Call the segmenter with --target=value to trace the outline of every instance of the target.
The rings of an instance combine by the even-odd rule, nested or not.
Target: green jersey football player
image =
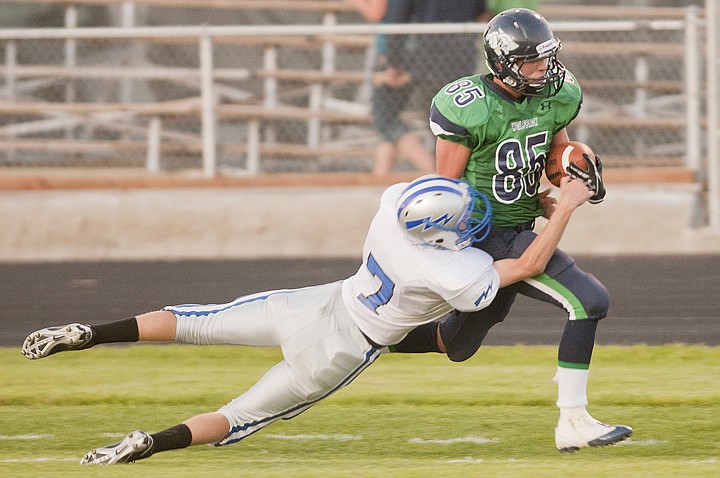
[[[553,142],[562,143],[570,141],[566,128],[578,114],[582,103],[582,90],[575,78],[556,57],[562,46],[546,19],[532,10],[517,8],[502,12],[489,21],[483,36],[483,45],[489,74],[462,77],[444,86],[435,96],[431,106],[430,125],[436,137],[436,166],[438,174],[466,180],[491,200],[494,224],[489,235],[475,246],[487,252],[496,260],[520,256],[537,235],[533,230],[536,218],[552,216],[555,203],[548,190],[541,191],[541,181],[547,152]],[[543,273],[500,290],[489,308],[470,313],[455,311],[445,319],[419,327],[393,348],[397,352],[444,352],[453,361],[464,361],[476,352],[491,327],[505,319],[518,293],[553,304],[564,310],[568,317],[559,347],[557,372],[559,419],[555,432],[556,446],[561,451],[574,451],[580,448],[607,445],[624,440],[632,434],[632,428],[621,425],[608,425],[594,419],[587,411],[586,386],[598,321],[608,315],[609,292],[594,276],[580,269],[567,253],[557,249]],[[585,181],[594,193],[590,202],[599,203],[605,196],[600,159],[586,158],[593,167]]]

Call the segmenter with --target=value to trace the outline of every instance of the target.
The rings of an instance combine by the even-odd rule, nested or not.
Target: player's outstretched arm
[[[561,195],[552,215],[547,224],[521,256],[516,259],[505,259],[495,262],[494,266],[500,275],[500,286],[503,287],[538,274],[544,271],[547,263],[557,247],[567,225],[574,210],[589,199],[594,194],[582,180],[564,177],[560,185]]]

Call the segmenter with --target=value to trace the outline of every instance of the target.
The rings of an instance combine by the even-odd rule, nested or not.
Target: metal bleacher
[[[26,2],[62,10],[64,20],[61,28],[4,28],[0,32],[5,61],[0,66],[0,76],[4,79],[0,93],[0,168],[16,177],[25,172],[92,170],[152,177],[169,173],[192,181],[291,173],[347,175],[368,172],[376,136],[371,125],[368,100],[372,82],[373,36],[380,31],[390,34],[419,32],[428,25],[378,26],[364,23],[346,2],[338,0],[239,1],[135,0],[38,0]],[[702,33],[703,10],[693,7],[616,7],[559,5],[555,1],[541,9],[563,40],[562,59],[580,79],[586,99],[583,113],[573,123],[570,135],[600,150],[616,181],[694,181],[702,162],[703,115],[700,101],[704,85],[698,38]],[[105,25],[82,25],[83,8],[106,8]],[[423,111],[407,111],[406,116],[421,132],[427,129]],[[636,174],[638,165],[650,167],[656,174]],[[219,24],[201,25],[201,19],[216,19]]]

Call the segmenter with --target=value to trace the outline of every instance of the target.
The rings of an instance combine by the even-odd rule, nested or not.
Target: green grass
[[[202,446],[163,453],[135,464],[106,467],[82,467],[76,463],[87,450],[114,442],[120,435],[137,428],[152,432],[177,424],[189,416],[216,409],[252,385],[280,356],[278,350],[226,347],[166,346],[97,347],[88,351],[62,354],[31,363],[15,349],[0,348],[0,477],[110,476],[193,477],[462,477],[471,476],[586,477],[720,477],[720,349],[697,346],[670,346],[596,347],[591,370],[589,411],[598,419],[631,425],[636,431],[630,444],[598,449],[587,449],[568,455],[555,451],[553,432],[556,419],[554,374],[555,347],[484,347],[468,362],[454,365],[439,355],[385,355],[348,387],[293,420],[279,422],[237,444],[219,448]],[[451,439],[474,438],[481,443]]]

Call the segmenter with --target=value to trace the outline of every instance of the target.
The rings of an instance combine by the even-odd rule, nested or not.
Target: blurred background
[[[383,186],[421,174],[411,159],[398,153],[389,172],[374,168],[376,149],[383,139],[373,114],[374,91],[382,87],[387,44],[400,45],[400,60],[414,64],[408,97],[389,105],[431,154],[434,142],[427,120],[431,95],[459,75],[486,71],[479,43],[485,21],[504,8],[517,5],[537,8],[550,22],[564,46],[559,58],[582,84],[584,108],[569,130],[571,138],[588,143],[604,160],[611,193],[603,206],[580,214],[578,229],[598,229],[566,239],[565,248],[605,253],[720,252],[720,192],[717,154],[716,29],[715,1],[623,1],[487,1],[483,14],[460,23],[392,23],[366,18],[351,0],[216,1],[166,0],[39,0],[0,3],[0,198],[0,220],[7,225],[0,237],[0,261],[82,258],[281,255],[354,255]],[[327,222],[307,233],[300,216],[312,224]],[[295,222],[292,235],[281,229]],[[349,237],[337,235],[349,228]],[[595,247],[586,247],[590,235]]]

